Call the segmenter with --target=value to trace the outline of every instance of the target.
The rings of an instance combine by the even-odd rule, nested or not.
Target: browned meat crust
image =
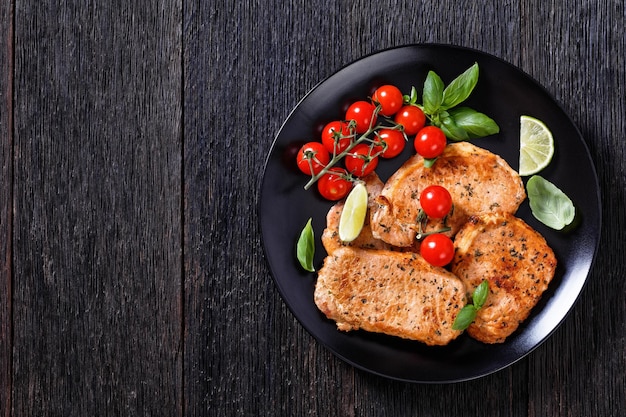
[[[399,250],[391,245],[379,239],[374,238],[371,231],[369,216],[366,216],[366,221],[362,230],[358,237],[353,241],[349,243],[342,242],[339,237],[339,220],[346,200],[341,200],[331,207],[327,215],[327,226],[322,234],[321,240],[324,247],[328,254],[332,254],[336,249],[347,246],[370,249],[376,249]],[[368,192],[368,210],[371,210],[384,185],[376,173],[372,173],[363,178]],[[415,242],[414,248],[417,248],[417,242]]]
[[[500,213],[473,217],[455,236],[456,255],[451,266],[451,271],[463,281],[469,293],[485,279],[489,281],[490,292],[483,307],[478,313],[475,322],[467,329],[469,336],[486,343],[501,343],[518,328],[519,324],[526,319],[539,300],[553,278],[557,263],[554,253],[542,236],[522,220],[510,214]]]
[[[349,247],[337,248],[326,260],[318,276],[314,297],[316,305],[328,318],[337,322],[338,329],[345,331],[361,329],[420,341],[429,345],[445,345],[458,336],[462,332],[452,330],[451,326],[458,312],[465,304],[465,287],[459,279],[445,269],[433,267],[416,253],[360,249]]]
[[[411,158],[397,171],[390,177],[377,199],[377,204],[371,210],[371,227],[373,236],[392,245],[405,247],[413,245],[417,232],[417,219],[420,208],[419,197],[421,191],[429,185],[438,184],[446,187],[452,196],[454,206],[453,213],[447,218],[447,223],[452,229],[448,234],[452,237],[471,215],[478,215],[495,212],[515,213],[526,196],[521,178],[501,157],[467,142],[461,142],[448,145],[443,153],[431,168],[425,168],[423,158],[417,154]],[[444,224],[439,221],[430,221],[423,231],[440,230]]]

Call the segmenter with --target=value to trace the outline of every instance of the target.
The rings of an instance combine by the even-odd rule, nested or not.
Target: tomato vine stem
[[[312,175],[309,181],[305,184],[304,189],[307,190],[326,173],[343,158],[347,155],[358,145],[364,142],[369,141],[373,143],[377,143],[369,137],[374,133],[382,129],[395,129],[397,130],[402,128],[401,126],[396,124],[387,126],[388,125],[379,124],[372,126],[380,111],[381,107],[379,103],[373,113],[375,117],[373,117],[368,130],[351,143],[348,147],[338,154],[333,153],[333,157],[329,162],[319,173]],[[368,155],[372,157],[376,156],[382,153],[382,151],[374,155]],[[347,136],[343,136],[340,138],[349,137]]]
[[[416,240],[420,240],[427,236],[440,233],[444,233],[449,231],[452,229],[447,224],[448,216],[452,214],[454,208],[452,208],[450,213],[444,217],[443,222],[444,224],[442,228],[440,229],[427,232],[423,231],[423,228],[428,219],[428,217],[425,212],[421,207],[418,212],[417,221],[417,229]]]

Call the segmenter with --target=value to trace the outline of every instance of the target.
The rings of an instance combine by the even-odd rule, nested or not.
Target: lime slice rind
[[[361,182],[357,182],[346,198],[339,222],[339,237],[342,242],[347,243],[351,242],[357,238],[361,231],[365,222],[365,218],[367,213],[368,197],[366,186]]]
[[[540,120],[530,116],[524,115],[520,117],[520,144],[519,167],[519,174],[522,176],[528,176],[537,173],[547,167],[551,161],[554,154],[554,142],[552,134],[549,128]]]

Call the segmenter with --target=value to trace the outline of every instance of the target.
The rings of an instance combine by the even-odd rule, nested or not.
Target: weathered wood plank
[[[9,417],[11,407],[11,331],[12,327],[11,310],[11,299],[12,235],[13,147],[13,105],[12,101],[13,65],[13,1],[2,1],[0,5],[0,37],[3,41],[0,45],[0,416]]]
[[[181,13],[178,1],[43,2],[16,1],[15,24],[15,176],[14,279],[13,416],[57,415],[76,416],[99,415],[180,415],[182,411],[181,290],[181,79]]]
[[[587,415],[622,416],[626,409],[626,306],[624,301],[626,269],[622,260],[626,249],[626,148],[624,142],[626,103],[623,96],[626,83],[626,17],[623,1],[529,1],[521,2],[521,41],[524,46],[520,65],[550,91],[569,114],[584,136],[596,165],[603,196],[603,226],[600,248],[589,282],[573,311],[553,337],[540,347],[529,364],[529,374],[533,383],[529,383],[529,416],[568,416]]]

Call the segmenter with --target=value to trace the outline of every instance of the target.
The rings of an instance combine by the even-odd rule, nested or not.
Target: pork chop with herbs
[[[510,336],[529,315],[534,306],[538,303],[554,276],[557,263],[554,253],[542,236],[522,220],[510,214],[500,213],[472,217],[461,229],[454,239],[455,255],[451,265],[451,271],[462,280],[469,294],[485,279],[489,284],[489,292],[486,301],[467,331],[470,336],[485,343],[500,343]]]
[[[326,227],[323,232],[321,238],[323,246],[328,254],[332,254],[336,249],[347,246],[368,249],[377,249],[398,250],[402,249],[418,251],[418,243],[416,240],[413,246],[406,248],[397,248],[373,236],[370,225],[369,215],[366,216],[365,223],[358,237],[353,241],[348,243],[342,242],[339,236],[339,225],[341,214],[345,205],[345,198],[331,207],[326,217]],[[368,194],[368,211],[376,204],[376,199],[385,185],[375,172],[366,176],[361,179],[365,184]]]
[[[328,318],[335,321],[339,330],[346,331],[361,329],[419,341],[429,345],[445,345],[460,335],[461,331],[453,330],[452,325],[456,316],[465,303],[465,287],[462,281],[445,269],[431,266],[417,253],[361,249],[343,246],[327,256],[317,278],[314,295],[315,304]]]
[[[444,223],[452,229],[447,234],[452,237],[471,215],[480,215],[490,213],[515,213],[526,195],[521,178],[508,164],[503,158],[489,151],[467,142],[460,142],[447,145],[442,155],[438,157],[431,167],[424,167],[424,158],[416,154],[406,162],[389,178],[371,210],[370,221],[373,236],[392,245],[404,247],[413,245],[420,227],[418,218],[421,206],[419,200],[420,192],[429,185],[441,185],[449,191],[452,197],[453,209],[445,221],[438,219],[430,219],[425,223],[422,231],[429,232],[440,230],[444,227]]]

